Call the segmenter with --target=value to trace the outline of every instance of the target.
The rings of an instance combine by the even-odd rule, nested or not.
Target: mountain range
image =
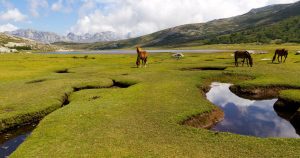
[[[175,27],[156,32],[151,34],[135,38],[110,42],[99,42],[91,44],[85,44],[77,45],[70,43],[56,43],[59,45],[63,45],[69,47],[74,47],[84,49],[100,50],[103,49],[116,49],[132,47],[139,45],[145,47],[177,47],[199,45],[225,43],[223,44],[242,43],[252,43],[256,42],[261,43],[270,43],[274,42],[279,43],[293,42],[300,43],[300,2],[287,4],[272,5],[260,8],[254,9],[245,14],[229,18],[215,20],[204,23],[189,24]]]
[[[62,36],[55,33],[50,32],[40,31],[29,29],[20,29],[18,30],[4,33],[12,35],[19,37],[22,37],[34,40],[45,43],[64,42],[84,43],[102,42],[107,41],[113,41],[118,40],[126,38],[121,36],[120,36],[113,32],[104,32],[93,34],[91,34],[87,33],[82,35],[78,35],[73,33],[69,33],[67,36]]]

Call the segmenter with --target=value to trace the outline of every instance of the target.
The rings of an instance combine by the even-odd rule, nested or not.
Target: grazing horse
[[[137,67],[140,67],[140,60],[142,60],[142,64],[145,68],[147,63],[148,53],[147,52],[141,49],[141,47],[136,47],[137,49],[137,58],[136,63]]]
[[[242,66],[244,66],[245,59],[247,62],[247,66],[249,66],[249,63],[252,68],[253,64],[253,60],[249,52],[247,51],[236,51],[235,53],[234,51],[235,65],[237,68],[238,66],[238,59],[241,58],[243,59],[242,64],[243,62]]]
[[[276,56],[278,56],[277,59],[278,57],[278,62],[281,63],[282,63],[283,57],[285,57],[284,62],[285,62],[288,56],[288,50],[282,49],[276,49],[272,62],[273,64],[276,58]],[[280,59],[281,56],[281,61]]]

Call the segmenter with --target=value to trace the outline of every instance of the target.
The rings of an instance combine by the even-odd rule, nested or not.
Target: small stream
[[[7,157],[15,151],[25,140],[32,132],[36,127],[39,123],[32,123],[32,124],[21,126],[11,130],[9,130],[6,132],[0,133],[0,158],[4,158]],[[113,85],[109,87],[97,86],[91,86],[77,87],[73,87],[73,93],[83,90],[96,89],[105,89],[124,88],[128,88],[137,83],[129,84],[114,81],[113,79]],[[62,103],[61,107],[67,106],[70,102],[69,99],[69,95],[65,94],[65,97],[63,102]],[[100,96],[94,96],[90,99],[94,100],[100,98]],[[35,82],[37,81],[33,82],[31,83],[37,83]]]
[[[4,158],[9,156],[10,154],[16,150],[18,146],[24,142],[26,138],[27,137],[29,136],[36,126],[38,124],[34,123],[36,124],[32,124],[20,127],[14,130],[11,130],[7,132],[0,134],[0,158]]]
[[[208,100],[214,104],[218,106],[223,110],[225,115],[224,120],[216,124],[211,130],[225,132],[229,132],[237,134],[253,136],[260,137],[271,137],[294,138],[299,138],[300,136],[296,132],[296,130],[290,122],[279,116],[276,112],[273,107],[275,103],[278,99],[277,98],[265,100],[252,100],[241,98],[231,92],[229,88],[232,84],[222,83],[212,83],[210,91],[206,95]]]

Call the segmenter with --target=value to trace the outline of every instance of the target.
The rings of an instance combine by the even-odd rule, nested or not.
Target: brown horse
[[[243,59],[242,64],[243,62],[242,66],[244,66],[245,59],[247,62],[247,66],[249,66],[249,63],[252,68],[253,64],[253,60],[249,52],[247,51],[236,51],[235,53],[234,51],[235,65],[237,68],[238,66],[238,59],[241,58]]]
[[[137,58],[136,63],[137,67],[140,67],[140,60],[142,60],[142,64],[145,68],[147,63],[148,53],[147,52],[141,49],[141,47],[136,47],[137,49]]]
[[[278,62],[281,63],[282,63],[283,57],[285,57],[284,62],[285,62],[288,56],[288,50],[282,49],[276,49],[272,62],[273,64],[276,58],[276,56],[278,56],[277,59],[278,57]],[[281,56],[281,61],[280,59]]]

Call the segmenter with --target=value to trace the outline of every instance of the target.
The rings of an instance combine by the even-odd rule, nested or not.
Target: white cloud
[[[14,31],[18,29],[19,28],[9,23],[2,25],[0,25],[0,32],[10,31]]]
[[[183,24],[204,22],[215,19],[228,17],[241,14],[246,12],[253,8],[263,7],[270,4],[295,2],[297,0],[217,0],[143,0],[99,0],[95,1],[89,0],[84,0],[84,2],[79,10],[79,18],[76,24],[70,28],[70,31],[80,34],[87,33],[93,33],[107,31],[113,31],[124,35],[129,33],[133,36],[137,36],[157,31],[163,29]]]
[[[29,10],[32,16],[37,17],[41,16],[40,15],[40,11],[43,11],[43,9],[48,8],[48,1],[46,0],[27,0],[27,1],[29,5]]]
[[[0,4],[6,8],[10,9],[14,8],[14,5],[8,0],[0,0]]]
[[[51,9],[51,10],[56,11],[60,11],[61,10],[63,6],[62,7],[63,3],[62,5],[62,0],[58,0],[58,1],[52,4]]]
[[[73,8],[74,3],[75,5],[75,0],[59,0],[57,1],[51,5],[51,10],[56,12],[60,11],[63,12],[68,13],[72,12]]]
[[[26,18],[26,15],[24,15],[16,8],[8,10],[5,12],[0,13],[0,20],[7,21],[12,21],[10,20],[17,22],[18,22],[26,20],[27,16]]]

